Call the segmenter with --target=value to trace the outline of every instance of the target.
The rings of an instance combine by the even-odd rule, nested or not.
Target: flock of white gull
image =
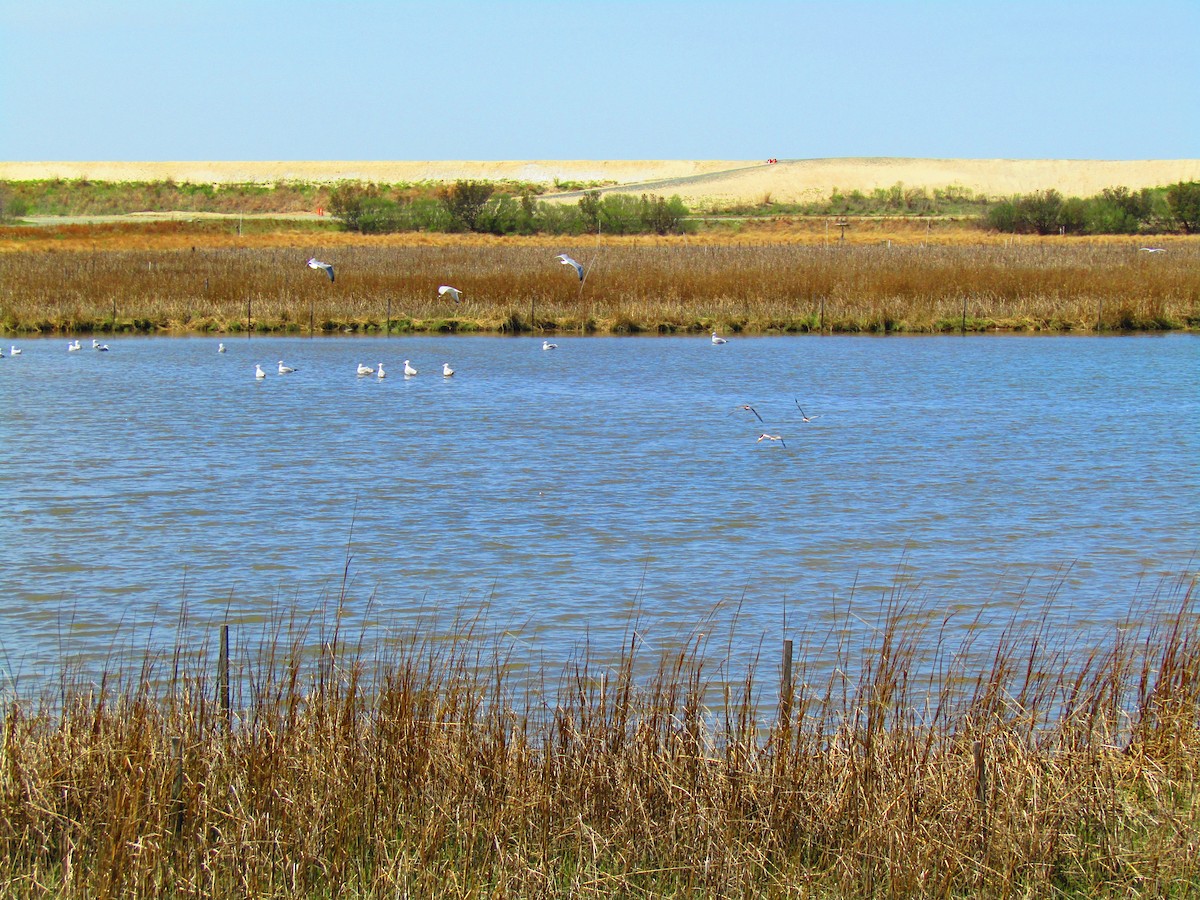
[[[388,376],[381,361],[374,367],[359,362],[355,371],[358,377],[374,376],[378,381]],[[306,262],[309,268],[324,271],[333,283],[335,279],[334,268],[331,264],[310,257]],[[560,254],[556,257],[561,264],[575,269],[581,282],[585,279],[585,268],[567,254]],[[462,291],[450,285],[442,285],[438,287],[438,296],[448,296],[456,303],[461,301]],[[787,448],[782,435],[763,432],[758,436],[757,441],[777,442]],[[420,371],[406,358],[403,363],[403,374],[405,378],[416,377]],[[283,376],[297,372],[297,368],[277,360],[277,374]],[[762,423],[763,419],[752,405],[744,404],[735,408],[732,412],[745,411],[750,412]],[[721,336],[714,330],[710,337],[712,345],[719,346],[728,343],[727,339]],[[92,350],[99,352],[109,352],[109,346],[92,338]],[[78,338],[68,342],[67,352],[79,352],[83,348]],[[448,362],[442,364],[442,376],[447,379],[455,375],[455,371]],[[263,380],[268,376],[261,364],[255,363],[255,380]],[[803,423],[810,423],[821,416],[808,416],[796,399]],[[540,348],[544,351],[558,350],[558,345],[544,339]],[[15,357],[22,354],[22,350],[12,344],[8,355]],[[217,350],[218,354],[227,352],[226,345],[220,341]],[[0,349],[0,359],[6,355]]]

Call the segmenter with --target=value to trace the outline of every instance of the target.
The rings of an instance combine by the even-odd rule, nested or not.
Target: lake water
[[[183,604],[198,640],[225,616],[246,635],[285,611],[322,617],[343,593],[347,625],[373,640],[435,617],[443,621],[485,610],[488,627],[511,636],[516,653],[553,662],[620,639],[635,611],[647,646],[717,627],[740,647],[773,646],[783,636],[875,617],[883,598],[901,593],[933,611],[1006,618],[1021,604],[1044,605],[1065,628],[1103,630],[1152,606],[1195,570],[1200,506],[1200,338],[1171,335],[1139,337],[734,337],[718,348],[705,337],[556,338],[557,350],[542,351],[540,337],[228,338],[224,355],[211,338],[111,338],[111,352],[67,352],[66,338],[18,340],[22,356],[0,360],[0,572],[0,660],[10,677],[52,672],[64,656],[86,667],[154,631],[170,642]],[[356,377],[356,365],[383,361],[388,378]],[[298,371],[276,375],[280,358]],[[420,374],[403,378],[405,358]]]

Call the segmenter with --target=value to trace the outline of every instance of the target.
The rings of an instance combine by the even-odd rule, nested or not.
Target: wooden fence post
[[[171,827],[177,836],[182,833],[184,821],[184,806],[183,795],[184,777],[182,743],[182,739],[178,737],[171,738],[172,746],[172,763],[174,770],[174,777],[172,782],[170,810]]]
[[[229,624],[223,623],[220,629],[220,642],[218,666],[218,698],[220,711],[224,719],[227,733],[231,730],[231,706],[229,669],[230,671],[229,646]]]
[[[785,639],[783,644],[782,670],[780,704],[780,720],[785,728],[790,727],[790,723],[793,698],[793,674],[792,670],[793,654],[793,640]]]
[[[982,849],[985,853],[988,845],[989,831],[988,784],[984,742],[976,739],[973,743],[973,750],[975,774],[975,789],[977,809],[979,815]]]

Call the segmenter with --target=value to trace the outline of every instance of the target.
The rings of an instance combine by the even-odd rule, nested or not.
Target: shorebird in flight
[[[458,289],[449,285],[441,285],[438,289],[438,296],[450,295],[451,299],[456,303],[460,302],[462,292]]]
[[[256,379],[265,379],[266,375],[262,368],[260,364],[256,364],[255,367],[256,370],[255,375]]]
[[[779,441],[785,449],[786,445],[781,435],[773,435],[765,433],[761,433],[756,442],[760,442],[765,439],[774,442]]]
[[[454,369],[452,369],[448,363],[443,363],[443,377],[450,377],[454,375]]]
[[[370,367],[360,363],[357,366],[357,375],[363,376],[375,374],[375,370]]]
[[[567,254],[558,254],[555,258],[559,260],[562,265],[574,267],[578,274],[579,279],[582,281],[584,278],[584,268],[582,265]]]
[[[1156,253],[1160,253],[1165,252],[1165,248],[1160,248],[1142,247],[1139,252]]]
[[[332,282],[335,280],[333,265],[318,260],[314,257],[307,259],[307,266],[310,268],[324,270]]]
[[[278,374],[282,375],[294,372],[297,370],[293,367],[285,365],[284,360],[278,360]]]
[[[744,411],[750,411],[757,417],[760,422],[764,422],[761,416],[753,406],[746,404],[738,406],[734,410],[734,412],[741,410]]]
[[[404,360],[404,375],[407,377],[411,377],[418,374],[418,370],[411,365],[409,360]]]
[[[727,343],[727,339],[720,337],[714,329],[711,335],[711,342],[715,345],[719,345]]]
[[[806,415],[803,409],[798,402],[798,400],[794,400],[801,414],[803,422],[808,423],[813,421],[816,419],[821,417],[820,415],[816,415],[810,417]]]
[[[545,351],[557,349],[558,345],[554,343],[549,342],[548,340],[544,340],[541,348]]]

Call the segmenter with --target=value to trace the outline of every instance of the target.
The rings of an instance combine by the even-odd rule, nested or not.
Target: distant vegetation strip
[[[157,223],[152,234],[173,242],[169,249],[146,249],[147,231],[115,232],[97,228],[3,229],[0,238],[36,239],[42,251],[0,254],[0,332],[41,334],[179,331],[201,333],[453,333],[698,334],[716,329],[728,335],[834,332],[875,334],[980,332],[1001,330],[1071,332],[1200,329],[1200,275],[1187,237],[1166,238],[1161,252],[1147,253],[1129,238],[1055,239],[993,237],[987,242],[928,241],[930,220],[871,233],[865,221],[845,243],[816,225],[805,244],[788,240],[678,237],[493,238],[452,235],[364,238],[318,231],[281,235],[233,235],[227,223],[190,232],[188,223]],[[336,267],[336,282],[304,265],[312,254]],[[565,251],[582,264],[584,280],[554,257]],[[442,283],[461,290],[461,303],[437,293]]]
[[[795,216],[950,216],[969,219],[981,229],[1012,233],[1051,234],[1129,234],[1196,233],[1200,228],[1200,181],[1134,191],[1117,185],[1088,198],[1065,197],[1053,189],[1001,199],[990,198],[961,187],[928,190],[898,184],[867,193],[834,191],[826,200],[800,204],[779,204],[766,195],[758,202],[697,211],[689,208],[679,199],[623,191],[611,185],[557,182],[551,187],[538,183],[462,180],[449,183],[381,184],[348,181],[333,185],[298,182],[263,184],[200,184],[165,182],[111,182],[54,180],[0,183],[0,219],[10,221],[31,215],[113,215],[160,211],[237,214],[328,212],[336,227],[364,234],[406,232],[473,232],[499,235],[681,233],[711,219]],[[554,193],[582,190],[585,194],[575,203],[545,199]]]

